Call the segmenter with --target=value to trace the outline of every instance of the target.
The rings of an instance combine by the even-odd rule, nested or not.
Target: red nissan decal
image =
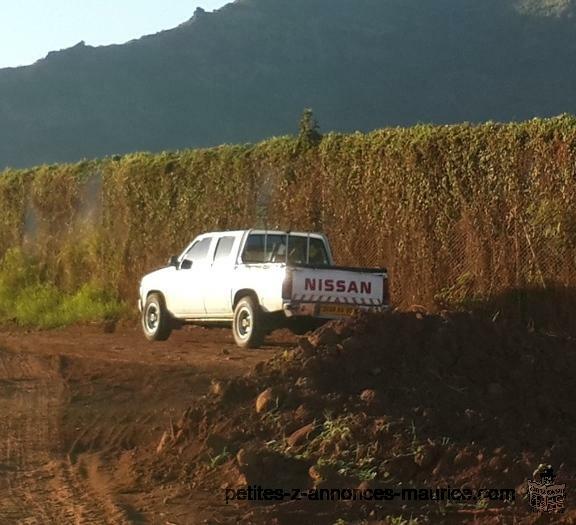
[[[323,279],[305,278],[304,287],[306,291],[332,292],[335,291],[339,293],[372,294],[372,283],[363,281],[360,282],[360,290],[358,287],[358,283],[352,280],[348,283],[344,280],[335,281],[332,279]]]

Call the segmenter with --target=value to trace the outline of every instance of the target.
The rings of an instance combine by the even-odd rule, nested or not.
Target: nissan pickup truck
[[[235,343],[241,347],[256,348],[261,345],[265,336],[275,328],[286,326],[297,332],[297,328],[348,316],[356,310],[382,311],[388,307],[388,276],[385,269],[366,269],[335,266],[327,238],[322,234],[315,233],[256,230],[209,232],[196,237],[179,256],[171,257],[167,266],[144,276],[140,283],[139,300],[143,332],[147,339],[153,341],[166,340],[174,329],[188,323],[205,324],[215,323],[231,325]]]

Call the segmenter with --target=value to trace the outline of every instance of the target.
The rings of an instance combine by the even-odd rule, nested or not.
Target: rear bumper
[[[389,305],[368,305],[356,304],[334,303],[317,303],[295,302],[288,302],[283,305],[283,309],[287,317],[300,317],[305,316],[326,319],[338,319],[352,315],[356,311],[361,311],[384,312],[389,309]]]

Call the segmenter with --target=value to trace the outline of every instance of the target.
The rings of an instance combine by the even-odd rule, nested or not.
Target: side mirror
[[[168,266],[172,266],[177,267],[178,265],[178,257],[176,256],[171,256],[168,261]]]
[[[183,260],[180,267],[181,270],[186,270],[192,268],[193,262],[190,260]]]

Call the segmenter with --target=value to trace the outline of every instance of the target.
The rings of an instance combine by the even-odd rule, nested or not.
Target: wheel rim
[[[250,310],[246,308],[242,308],[238,313],[236,326],[236,330],[238,335],[241,339],[246,339],[250,336],[252,329],[252,316]]]
[[[152,303],[146,308],[145,320],[145,324],[146,330],[150,333],[155,333],[158,327],[159,321],[159,309],[157,305]]]

